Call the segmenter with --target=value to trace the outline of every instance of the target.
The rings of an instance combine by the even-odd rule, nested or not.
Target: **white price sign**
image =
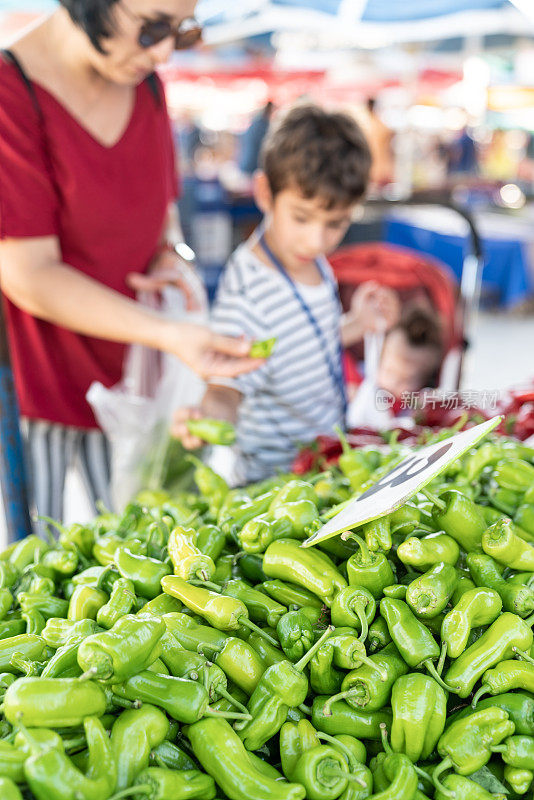
[[[320,529],[302,543],[302,547],[308,547],[391,513],[402,505],[447,467],[452,462],[468,450],[498,425],[503,418],[499,416],[467,430],[413,452],[369,489],[350,503]]]

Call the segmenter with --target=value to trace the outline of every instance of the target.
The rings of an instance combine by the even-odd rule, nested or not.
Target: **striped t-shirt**
[[[236,451],[237,456],[236,475],[239,482],[262,480],[280,470],[288,470],[300,444],[309,442],[322,433],[331,433],[334,425],[343,424],[343,399],[331,376],[322,346],[312,325],[286,279],[274,268],[263,263],[251,250],[251,242],[240,245],[229,260],[219,287],[212,314],[212,327],[216,332],[228,335],[244,335],[257,341],[276,336],[277,341],[272,356],[257,371],[229,380],[218,379],[212,383],[228,385],[244,395],[238,415]],[[329,283],[323,282],[315,287],[297,283],[298,291],[308,304],[321,329],[333,364],[339,359],[339,330],[341,309]],[[333,276],[328,262],[323,259],[324,271]]]

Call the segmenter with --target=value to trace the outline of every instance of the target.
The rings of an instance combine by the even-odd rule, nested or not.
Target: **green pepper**
[[[319,745],[320,741],[316,730],[308,720],[301,720],[296,723],[291,722],[287,722],[282,725],[280,732],[279,745],[282,770],[285,776],[290,779],[301,755],[306,751]]]
[[[460,697],[468,697],[475,684],[485,671],[499,662],[514,655],[517,649],[521,651],[529,650],[532,645],[534,638],[530,625],[518,616],[509,612],[503,612],[492,624],[481,637],[458,657],[450,667],[445,677],[446,682],[454,687]]]
[[[123,615],[129,614],[135,602],[135,593],[133,584],[129,579],[121,578],[115,582],[108,602],[99,608],[97,613],[96,620],[101,627],[108,629],[112,627]]]
[[[334,800],[344,792],[347,786],[348,767],[347,763],[339,751],[329,745],[319,745],[304,752],[297,761],[291,779],[305,788],[308,800]]]
[[[446,614],[441,627],[441,641],[447,645],[447,653],[450,658],[458,658],[465,650],[472,627],[489,625],[498,617],[502,609],[502,601],[497,592],[492,589],[480,587],[466,591],[452,610]]]
[[[277,340],[276,336],[260,341],[255,341],[250,345],[249,356],[251,358],[260,358],[267,359],[272,353]]]
[[[367,646],[369,653],[373,653],[383,648],[392,641],[386,622],[380,615],[370,624],[367,640]]]
[[[534,484],[534,466],[523,459],[506,458],[500,461],[495,465],[492,476],[499,486],[506,489],[520,493],[522,493],[531,488]]]
[[[70,577],[76,572],[79,561],[78,553],[72,550],[58,549],[49,549],[41,558],[40,563],[42,566],[47,567],[53,571],[57,577]]]
[[[269,520],[267,513],[253,518],[245,523],[238,536],[240,544],[243,549],[246,553],[263,553],[270,543],[280,538],[291,538],[293,531],[293,522],[286,516],[276,520]]]
[[[7,741],[0,741],[0,775],[8,778],[15,783],[21,784],[25,782],[24,771],[24,764],[27,758],[27,754]]]
[[[351,736],[342,734],[331,738],[328,734],[318,733],[319,738],[328,742],[341,753],[348,765],[350,775],[356,780],[351,780],[345,791],[340,797],[340,800],[364,800],[371,795],[372,791],[373,781],[372,775],[369,769],[365,767],[366,755],[366,750],[362,743],[357,739]]]
[[[523,495],[512,490],[499,487],[495,481],[491,481],[486,488],[486,496],[492,506],[508,516],[512,517],[516,514],[517,510],[523,499]]]
[[[78,585],[75,589],[69,602],[67,616],[70,621],[80,621],[86,619],[96,619],[99,610],[108,602],[109,598],[105,592],[87,585]]]
[[[81,668],[101,680],[111,683],[117,683],[146,668],[161,655],[161,638],[165,630],[165,624],[162,619],[154,617],[137,617],[133,615],[127,615],[120,618],[110,630],[94,634],[83,640],[78,651],[78,661]]]
[[[508,692],[478,701],[477,708],[479,710],[496,707],[504,710],[515,725],[515,733],[534,736],[534,698],[530,695],[517,692]],[[473,707],[470,705],[453,715],[451,721],[469,716],[473,713]]]
[[[96,717],[89,717],[84,720],[84,728],[89,751],[89,765],[86,775],[76,768],[66,754],[55,748],[43,748],[40,753],[29,757],[24,766],[25,777],[32,792],[37,800],[64,800],[66,791],[80,800],[100,800],[104,797],[109,797],[115,786],[117,769],[112,753],[107,733],[100,722]]]
[[[224,585],[222,593],[226,596],[232,597],[239,600],[244,603],[248,610],[250,616],[254,622],[263,624],[273,628],[277,626],[280,620],[287,612],[287,608],[269,596],[251,587],[241,580],[231,580]]]
[[[197,530],[196,539],[196,546],[204,555],[211,558],[214,563],[221,555],[226,543],[226,537],[220,528],[214,525],[208,524],[202,526]]]
[[[360,586],[352,585],[339,591],[335,596],[331,608],[331,617],[332,623],[336,628],[348,626],[361,632],[362,641],[366,640],[368,633],[368,627],[372,622],[376,613],[376,602],[371,592]]]
[[[316,530],[322,525],[316,505],[313,501],[306,499],[300,499],[276,507],[268,513],[274,523],[290,523],[290,529],[289,538],[303,539],[308,536]],[[279,528],[274,528],[274,535],[276,539],[283,538],[283,534]]]
[[[390,522],[388,516],[374,520],[374,521],[364,524],[361,529],[368,547],[372,551],[380,550],[386,552],[390,550],[392,546],[392,540]]]
[[[231,798],[255,798],[263,800],[305,800],[305,790],[303,785],[281,782],[270,777],[259,771],[250,759],[248,753],[238,735],[224,719],[205,718],[187,728],[187,733],[195,755],[205,771],[214,778],[225,794]]]
[[[500,596],[505,610],[517,614],[522,617],[527,617],[534,609],[534,590],[524,585],[517,586],[506,581],[502,576],[494,559],[485,554],[469,553],[466,559],[470,573],[476,585],[494,589]]]
[[[165,576],[161,582],[161,586],[165,592],[181,600],[188,608],[204,618],[214,627],[220,630],[238,630],[241,625],[256,631],[276,646],[277,642],[249,619],[249,613],[245,603],[235,598],[221,595],[204,588],[192,585],[178,576]]]
[[[19,571],[9,562],[0,560],[0,587],[5,588],[11,588],[16,582],[19,576]]]
[[[404,753],[413,762],[429,758],[444,730],[447,710],[447,697],[443,689],[428,675],[411,673],[399,676],[393,686],[391,703],[393,715],[393,722],[391,732],[391,745],[394,751]]]
[[[0,621],[0,640],[6,640],[10,638],[25,633],[33,633],[27,630],[28,625],[23,616],[21,614],[21,618],[14,618],[2,621]],[[37,612],[31,611],[26,613],[31,613],[33,614]]]
[[[386,753],[381,764],[384,781],[384,788],[379,792],[372,795],[375,800],[402,800],[407,797],[410,800],[415,800],[418,787],[418,776],[415,767],[406,755],[399,753],[394,753],[388,745]],[[378,781],[374,779],[375,785]]]
[[[189,724],[195,722],[203,716],[213,714],[223,715],[223,712],[212,712],[209,707],[209,695],[206,688],[194,681],[144,670],[119,683],[113,684],[113,692],[119,697],[129,700],[147,702],[162,708],[174,719],[180,722]],[[242,719],[244,715],[225,712],[227,717]]]
[[[314,641],[314,632],[312,624],[302,609],[288,612],[282,616],[277,625],[277,635],[285,655],[290,661],[295,661],[301,658],[310,648]]]
[[[156,767],[146,767],[136,778],[131,788],[113,796],[117,799],[129,795],[133,795],[140,800],[144,799],[149,800],[191,800],[196,797],[205,800],[213,800],[216,796],[216,790],[213,778],[195,769],[178,772],[164,768]]]
[[[261,589],[280,603],[286,606],[313,606],[319,609],[322,607],[322,602],[316,595],[304,588],[291,583],[287,583],[280,580],[268,580],[261,583]]]
[[[93,547],[93,558],[103,567],[113,564],[117,548],[125,544],[123,538],[114,532],[109,532],[111,533],[104,534],[97,538]]]
[[[80,642],[84,639],[100,630],[95,620],[83,619],[78,621],[74,621],[60,618],[49,618],[42,632],[42,637],[48,646],[55,649],[75,641]]]
[[[192,528],[177,526],[170,533],[168,544],[168,553],[174,568],[174,574],[186,580],[195,579],[206,581],[211,579],[215,571],[215,565],[212,559],[202,553],[196,545],[196,531]]]
[[[109,594],[111,592],[114,582],[121,576],[114,569],[111,563],[105,566],[96,566],[90,567],[72,576],[72,583],[77,586],[80,585],[85,585],[102,590]]]
[[[440,495],[436,500],[432,513],[432,517],[437,528],[450,536],[467,552],[481,552],[481,542],[482,536],[487,527],[485,520],[474,502],[458,491],[450,490]]]
[[[433,779],[437,788],[441,789],[438,779],[441,774],[452,767],[457,772],[461,775],[469,775],[481,768],[490,760],[493,748],[513,733],[514,727],[506,712],[498,708],[491,708],[472,713],[469,717],[454,721],[440,737],[437,748],[439,754],[443,759],[433,771]]]
[[[291,539],[281,539],[270,544],[264,556],[263,568],[265,573],[270,577],[290,581],[316,594],[326,605],[330,606],[337,591],[346,587],[347,583],[330,559],[325,554],[315,551],[303,549]]]
[[[174,636],[181,646],[188,650],[196,652],[200,652],[206,649],[210,651],[219,652],[228,638],[228,636],[220,631],[205,625],[199,625],[191,616],[177,612],[165,614],[162,617],[168,632]]]
[[[164,739],[161,743],[151,748],[150,753],[149,765],[164,767],[174,770],[185,770],[196,769],[198,765],[185,751],[171,741]]]
[[[82,673],[77,661],[77,655],[79,647],[79,642],[73,642],[65,645],[59,648],[54,655],[48,662],[41,673],[41,677],[54,678],[64,678],[79,677]]]
[[[481,685],[474,697],[472,703],[474,708],[477,704],[478,700],[485,694],[490,694],[495,695],[508,692],[514,689],[522,689],[534,694],[534,664],[516,660],[502,660],[492,669],[487,670],[483,675]]]
[[[534,572],[534,547],[526,542],[514,533],[511,521],[507,519],[501,519],[486,530],[482,538],[482,547],[486,553],[497,561],[512,569],[529,571]]]
[[[237,568],[239,575],[251,583],[256,584],[262,583],[267,577],[263,571],[263,559],[260,555],[249,553],[239,554],[237,561]]]
[[[28,612],[32,610],[37,610],[47,619],[54,617],[63,617],[67,615],[69,604],[66,600],[47,594],[37,594],[24,592],[20,592],[16,597],[23,612]]]
[[[380,613],[385,620],[391,637],[405,662],[411,667],[424,666],[437,683],[447,691],[451,691],[451,686],[445,684],[437,672],[433,662],[440,657],[440,648],[429,630],[412,612],[408,605],[402,601],[391,598],[383,598],[380,603]]]
[[[380,598],[385,587],[394,583],[394,576],[390,565],[383,553],[375,553],[371,552],[364,541],[354,533],[349,537],[359,543],[360,551],[349,558],[346,565],[348,580],[349,584],[358,586],[368,590],[376,600]]]
[[[236,435],[234,426],[228,421],[217,419],[204,418],[202,419],[190,419],[186,421],[186,425],[190,434],[212,445],[224,445],[226,446],[234,444]]]
[[[368,461],[365,455],[362,451],[351,448],[346,437],[339,428],[335,428],[342,446],[342,453],[339,458],[338,463],[339,468],[343,474],[348,480],[353,491],[357,491],[371,476],[371,472]]]
[[[406,601],[417,616],[427,618],[435,617],[443,611],[454,591],[457,579],[457,573],[454,566],[440,561],[428,571],[411,582],[408,586],[406,594]]]
[[[318,695],[313,699],[312,712],[312,723],[316,729],[330,735],[347,734],[363,739],[380,740],[381,736],[380,724],[385,724],[390,728],[392,720],[390,709],[383,709],[373,712],[366,710],[355,709],[345,702],[340,700],[333,703],[328,714],[323,713],[325,704],[329,699],[327,695]]]
[[[498,744],[492,747],[492,752],[500,754],[504,762],[516,768],[531,769],[534,765],[534,737],[514,735],[507,738],[502,744]]]
[[[251,644],[234,637],[228,637],[213,657],[215,662],[235,684],[249,695],[253,693],[265,669],[261,656]],[[263,638],[258,636],[258,639],[262,641],[265,648],[273,649]],[[257,633],[250,636],[257,636]]]
[[[151,751],[159,746],[166,738],[169,728],[169,722],[163,711],[153,705],[143,704],[142,708],[123,711],[114,723],[111,733],[111,747],[118,768],[116,788],[120,790],[130,785],[138,773],[148,766]]]
[[[330,697],[324,708],[325,715],[329,715],[332,704],[339,700],[344,700],[351,706],[357,709],[364,709],[370,711],[377,711],[385,707],[389,701],[394,683],[401,676],[408,672],[408,667],[400,655],[395,645],[391,643],[378,653],[370,656],[367,662],[348,673],[342,683],[341,692]]]
[[[9,777],[2,776],[0,779],[0,796],[5,800],[23,800],[23,796],[13,780]]]
[[[534,504],[530,503],[522,503],[517,509],[514,516],[514,523],[529,534],[530,536],[534,536]]]
[[[454,608],[460,601],[463,595],[468,592],[472,589],[476,588],[475,583],[471,579],[467,577],[459,573],[455,589],[451,598],[451,602]]]
[[[297,707],[304,702],[308,691],[308,678],[302,673],[312,657],[332,631],[329,627],[320,638],[296,664],[284,660],[268,668],[262,676],[247,705],[252,719],[240,726],[239,735],[248,750],[256,750],[277,733],[285,721],[289,707]]]
[[[455,800],[494,800],[499,796],[489,792],[479,784],[465,777],[453,773],[446,776],[434,796],[436,800],[450,800],[452,797]]]
[[[443,562],[455,566],[460,554],[459,544],[450,536],[443,533],[431,533],[421,538],[415,537],[410,537],[400,544],[397,549],[397,556],[403,563],[420,571],[425,572],[439,562]]]
[[[137,612],[139,616],[146,614],[153,616],[162,616],[170,613],[181,612],[183,607],[181,603],[174,598],[167,594],[161,592],[158,596],[144,604]]]
[[[314,486],[310,483],[304,480],[294,479],[287,482],[276,492],[269,507],[269,514],[273,514],[276,510],[284,507],[292,503],[304,500],[310,501],[317,507],[317,498]]]
[[[504,777],[515,793],[519,795],[527,793],[534,779],[534,772],[530,769],[523,769],[511,766],[507,764],[504,769]]]
[[[39,561],[46,551],[50,548],[48,544],[37,536],[30,535],[16,543],[9,555],[9,562],[13,568],[20,573],[26,567]]]
[[[43,660],[46,647],[46,642],[41,636],[30,634],[20,634],[6,639],[0,640],[0,672],[11,672],[15,671],[11,665],[11,660],[14,654],[18,653],[24,658],[36,661]]]
[[[4,715],[11,724],[16,724],[20,721],[30,727],[73,727],[82,724],[85,718],[92,715],[101,716],[106,711],[106,697],[102,688],[95,682],[69,678],[54,678],[28,677],[19,679],[9,686],[4,698]]]
[[[361,640],[357,638],[355,631],[351,628],[340,627],[335,629],[334,633],[327,639],[311,659],[310,666],[310,683],[314,692],[321,694],[330,694],[340,691],[345,674],[342,670],[353,670],[365,664],[372,669],[382,672],[380,667],[367,657],[365,646]]]
[[[161,579],[171,573],[171,569],[167,564],[155,559],[133,553],[128,547],[117,547],[114,556],[114,561],[122,577],[131,580],[136,594],[149,599],[155,599],[161,592]]]

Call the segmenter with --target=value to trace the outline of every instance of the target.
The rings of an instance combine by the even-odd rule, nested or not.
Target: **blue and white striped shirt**
[[[255,340],[277,337],[274,353],[257,371],[229,380],[216,379],[211,382],[231,386],[243,395],[238,417],[236,452],[237,456],[236,473],[238,482],[260,480],[273,474],[278,470],[288,470],[300,444],[309,442],[322,433],[331,433],[334,425],[343,423],[343,399],[329,372],[325,355],[314,329],[287,281],[273,268],[263,263],[252,251],[250,241],[238,247],[229,260],[220,284],[212,314],[212,327],[216,332],[227,335],[244,335]],[[341,308],[332,295],[331,287],[325,281],[315,286],[297,284],[298,291],[308,304],[322,331],[333,363],[339,358],[339,332]],[[331,269],[325,258],[323,264],[331,276]]]

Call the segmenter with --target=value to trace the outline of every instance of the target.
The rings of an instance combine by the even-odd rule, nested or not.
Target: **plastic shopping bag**
[[[177,408],[199,403],[204,390],[204,383],[194,372],[176,357],[135,343],[127,349],[122,380],[110,389],[95,381],[89,388],[87,398],[94,411],[98,424],[109,439],[111,452],[111,496],[114,509],[119,510],[142,489],[158,490],[170,482],[176,488],[181,476],[189,470],[181,445],[169,436],[170,419]],[[138,296],[138,301],[152,308],[157,308],[168,317],[177,321],[206,323],[208,314],[207,300],[202,286],[194,274],[186,277],[196,306],[195,311],[187,311],[183,293],[173,287],[165,288],[159,295],[143,293]]]

